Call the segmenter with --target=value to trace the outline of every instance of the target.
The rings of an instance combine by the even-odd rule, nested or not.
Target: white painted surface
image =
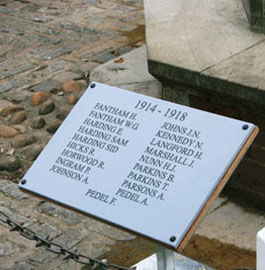
[[[200,263],[190,259],[181,255],[168,250],[164,252],[170,254],[170,262],[173,258],[174,262],[174,265],[165,263],[164,258],[165,260],[164,255],[162,259],[159,255],[159,252],[150,256],[147,258],[141,261],[132,267],[136,267],[136,270],[201,270],[211,270],[213,269]]]
[[[258,232],[257,237],[257,270],[265,270],[265,228],[262,229],[262,230]]]
[[[247,123],[249,127],[246,131],[242,129],[244,122],[194,109],[97,83],[95,88],[87,90],[28,172],[24,178],[28,182],[24,185],[20,182],[20,187],[96,217],[168,245],[176,248],[244,143],[254,128],[253,124]],[[87,136],[87,141],[97,139],[93,136],[77,132],[82,124],[89,131],[98,132],[103,130],[84,123],[88,119],[110,124],[111,121],[103,120],[94,117],[95,113],[102,113],[103,109],[99,109],[98,103],[113,107],[118,110],[129,112],[129,117],[119,117],[114,113],[108,113],[108,117],[115,117],[120,119],[123,124],[113,126],[122,128],[121,134],[108,132],[111,136],[107,139],[99,139],[104,142],[104,149],[93,147],[96,151],[90,155],[91,145],[87,142],[82,144],[89,149],[86,153],[75,151],[75,153],[104,163],[103,167],[89,165],[74,158],[61,155],[66,151],[74,152],[69,146],[69,142],[82,143],[73,139],[77,133],[81,136]],[[176,157],[178,161],[172,162],[165,158],[157,158],[161,165],[150,165],[140,160],[148,146]],[[177,137],[177,141],[163,138],[170,131],[162,127],[167,123],[181,131],[170,132]],[[175,150],[164,149],[157,145],[151,144],[153,140],[167,143],[174,146]],[[80,175],[80,180],[75,180],[60,174],[64,170],[70,171]],[[134,123],[138,129],[126,127],[125,122],[136,113]],[[115,137],[129,141],[125,146],[121,146],[111,140]],[[134,201],[120,195],[119,190],[125,190],[126,194],[134,193]],[[140,100],[152,105],[143,109],[136,106]],[[107,150],[109,144],[114,145],[119,149],[115,154]],[[179,147],[186,148],[186,153],[193,153],[192,155],[176,153]],[[62,165],[57,162],[59,157],[68,160],[67,164]],[[69,162],[85,168],[82,170],[73,169]],[[177,113],[173,118],[165,116],[169,110]],[[175,119],[178,112],[185,113],[186,117]],[[190,134],[190,130],[197,131],[197,138]],[[198,152],[203,152],[201,159],[195,158]],[[137,178],[127,177],[132,171]],[[176,236],[175,242],[170,241],[171,236]],[[150,195],[146,195],[146,190],[151,190]],[[157,157],[149,153],[149,157]],[[146,108],[155,108],[154,111]],[[147,197],[147,205],[144,203]],[[193,159],[195,163],[191,166]],[[150,184],[155,182],[160,184]]]
[[[132,267],[136,267],[136,270],[157,270],[157,259],[156,254],[154,254],[141,261]]]

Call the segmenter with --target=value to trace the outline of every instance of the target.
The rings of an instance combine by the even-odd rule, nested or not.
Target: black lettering
[[[90,189],[86,192],[85,196],[87,196],[94,199],[98,200],[102,202],[110,204],[109,203],[109,196],[105,194],[95,190]]]

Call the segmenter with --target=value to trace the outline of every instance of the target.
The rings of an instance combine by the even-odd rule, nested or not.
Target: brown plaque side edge
[[[257,135],[259,131],[259,129],[256,125],[253,131],[250,135],[230,166],[217,186],[199,214],[190,228],[180,243],[176,248],[177,253],[181,253],[188,242],[192,236],[205,215],[214,201],[220,193],[227,182],[237,167],[244,156]]]

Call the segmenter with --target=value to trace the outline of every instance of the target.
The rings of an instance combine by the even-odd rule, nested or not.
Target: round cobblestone
[[[49,94],[45,92],[38,92],[34,93],[31,100],[31,104],[32,106],[36,106],[41,104],[49,98]]]
[[[39,115],[45,115],[50,113],[54,110],[55,106],[54,102],[50,101],[52,100],[48,100],[44,102],[39,109]]]
[[[60,109],[56,115],[56,118],[60,120],[64,120],[71,110],[71,108],[69,107],[64,107],[60,108]]]
[[[27,119],[27,115],[25,111],[18,111],[20,112],[16,112],[13,116],[10,121],[10,124],[13,125],[20,124]]]
[[[32,128],[35,129],[40,129],[44,127],[46,123],[45,119],[41,117],[36,117],[38,118],[33,119],[31,125]]]
[[[80,85],[77,81],[73,80],[68,80],[70,81],[66,81],[63,85],[62,88],[63,92],[68,93],[72,93],[81,91],[80,90]]]
[[[43,149],[43,146],[39,145],[31,145],[29,146],[24,148],[22,154],[23,152],[23,154],[26,158],[26,159],[30,161],[34,161],[36,159]]]
[[[67,98],[67,102],[69,105],[73,105],[76,104],[77,100],[78,102],[78,97],[76,95],[72,94],[70,94]]]
[[[12,144],[14,148],[21,148],[34,143],[37,141],[36,137],[32,135],[26,134],[23,134],[16,136],[14,139]]]
[[[7,138],[11,138],[17,135],[18,133],[19,132],[15,129],[4,125],[1,125],[0,128],[0,137]]]
[[[25,109],[21,106],[17,105],[11,105],[7,107],[6,107],[0,112],[1,116],[4,116],[5,117],[11,114],[19,111],[23,110]]]

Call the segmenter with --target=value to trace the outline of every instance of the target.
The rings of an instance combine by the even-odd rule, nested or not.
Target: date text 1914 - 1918
[[[169,118],[176,120],[183,121],[185,120],[189,113],[178,110],[169,108],[164,112],[163,112],[159,109],[158,105],[154,104],[153,103],[140,100],[139,100],[135,106],[134,108],[148,112],[155,113],[153,112],[159,113],[163,113],[163,116]]]

